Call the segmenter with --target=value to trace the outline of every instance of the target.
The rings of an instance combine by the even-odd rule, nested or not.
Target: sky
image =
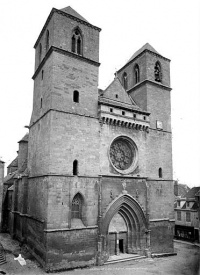
[[[33,80],[35,53],[33,47],[44,24],[52,8],[60,9],[70,6],[85,18],[92,24],[101,28],[100,39],[100,53],[99,88],[105,89],[114,78],[114,72],[123,66],[132,55],[147,42],[155,48],[157,52],[171,60],[172,133],[173,139],[173,162],[174,180],[178,179],[179,183],[187,184],[189,187],[200,186],[200,61],[200,0],[123,0],[28,0],[1,0],[0,5],[1,14],[0,19],[0,61],[0,137],[0,157],[5,163],[5,167],[17,156],[18,142],[28,131],[24,126],[29,125],[32,110],[33,88]]]

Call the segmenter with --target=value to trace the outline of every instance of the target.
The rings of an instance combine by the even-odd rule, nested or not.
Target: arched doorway
[[[128,229],[125,221],[121,214],[117,213],[113,216],[113,217],[109,225],[108,231],[108,235],[109,255],[117,255],[121,253],[127,253],[127,239]]]
[[[120,253],[127,253],[131,254],[133,253],[144,254],[147,247],[147,233],[148,231],[146,218],[144,213],[141,207],[138,203],[134,198],[127,194],[122,194],[111,203],[107,208],[103,216],[102,225],[102,251],[104,255],[104,259],[108,258],[111,255],[117,255]]]

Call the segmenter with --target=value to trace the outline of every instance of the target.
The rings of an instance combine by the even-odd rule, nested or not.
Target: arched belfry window
[[[137,84],[140,80],[140,75],[139,66],[137,63],[134,68],[134,72],[135,84]]]
[[[72,201],[72,205],[71,216],[72,219],[82,219],[82,211],[83,203],[83,199],[80,193],[77,193],[74,197]]]
[[[77,103],[79,103],[79,92],[75,90],[73,93],[73,101]]]
[[[159,176],[159,178],[162,178],[163,176],[162,172],[162,168],[159,168],[158,172]]]
[[[39,47],[39,64],[41,62],[42,54],[42,46],[40,42]]]
[[[128,81],[127,74],[128,73],[124,72],[122,79],[123,86],[126,91],[128,86]]]
[[[83,51],[83,41],[81,33],[79,29],[80,28],[77,28],[73,31],[72,35],[71,44],[71,48],[72,52],[77,54],[82,55]]]
[[[154,68],[154,73],[155,81],[160,82],[162,81],[162,75],[161,66],[160,62],[157,61]]]
[[[47,30],[46,33],[46,53],[48,51],[49,47],[49,30]]]
[[[73,175],[78,175],[78,161],[76,160],[74,160],[73,165]]]

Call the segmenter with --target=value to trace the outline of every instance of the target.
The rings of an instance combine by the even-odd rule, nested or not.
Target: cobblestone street
[[[159,274],[164,275],[200,275],[200,247],[195,245],[182,242],[174,241],[175,248],[175,252],[177,252],[177,256],[173,256],[161,258],[148,259],[148,258],[132,261],[107,265],[98,267],[96,266],[88,268],[82,269],[78,269],[56,273],[52,273],[50,274],[71,275],[87,275],[91,274],[98,275],[120,275],[123,273],[127,275],[148,275],[150,274],[155,275]],[[38,275],[41,274],[46,274],[37,263],[25,249],[21,249],[17,241],[11,239],[8,234],[0,234],[0,241],[3,245],[6,252],[7,263],[0,266],[0,271],[3,271],[10,275],[13,274],[25,274],[29,275],[34,274]],[[14,257],[16,257],[21,253],[26,261],[26,266],[21,266],[18,261],[14,261]]]

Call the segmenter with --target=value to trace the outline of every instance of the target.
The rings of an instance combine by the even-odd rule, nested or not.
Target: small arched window
[[[73,101],[77,103],[79,103],[79,92],[75,90],[73,93]]]
[[[127,74],[128,73],[124,72],[122,79],[123,86],[126,91],[128,86],[128,81]]]
[[[41,62],[42,52],[42,46],[40,42],[39,49],[39,64]]]
[[[162,178],[163,174],[162,176],[162,168],[159,168],[158,172],[159,176],[159,178]]]
[[[49,47],[49,30],[47,30],[46,33],[46,53],[48,51]]]
[[[140,76],[139,67],[137,63],[134,68],[134,72],[135,84],[137,84],[140,80]]]
[[[78,175],[78,161],[76,160],[74,160],[73,165],[73,175]]]
[[[157,61],[154,68],[154,73],[155,81],[160,82],[162,81],[162,77],[161,66],[160,62]]]
[[[42,107],[43,101],[41,97],[40,106],[41,109]]]
[[[74,197],[72,201],[72,205],[71,216],[72,219],[82,219],[82,213],[83,199],[80,193],[77,193]]]
[[[72,52],[77,54],[82,55],[83,44],[81,32],[80,32],[79,28],[76,28],[73,32],[72,34],[71,47]]]

